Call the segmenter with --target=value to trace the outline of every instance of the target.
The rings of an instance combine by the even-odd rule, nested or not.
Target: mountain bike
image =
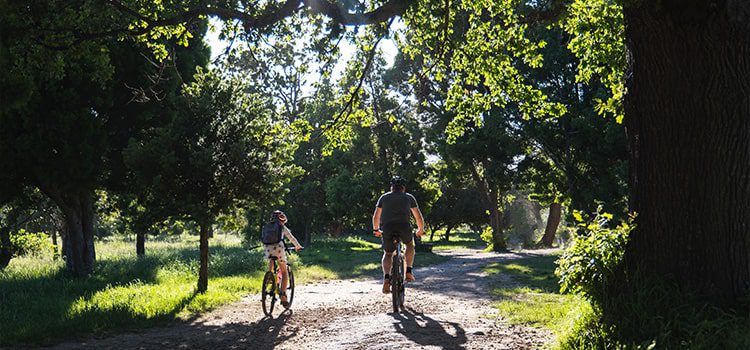
[[[390,278],[393,312],[398,313],[400,309],[405,310],[404,302],[405,296],[405,267],[404,246],[398,237],[396,235],[393,240],[396,246],[395,253],[392,258],[392,262]]]
[[[267,271],[263,279],[262,286],[262,294],[261,298],[264,314],[270,317],[272,314],[277,298],[280,300],[282,293],[281,286],[282,274],[277,261],[277,257],[271,257],[270,259],[273,263],[272,271]],[[288,305],[284,308],[290,309],[293,301],[295,284],[292,265],[287,259],[287,267],[289,280],[287,290]],[[288,252],[295,251],[295,247],[287,247],[284,249]]]

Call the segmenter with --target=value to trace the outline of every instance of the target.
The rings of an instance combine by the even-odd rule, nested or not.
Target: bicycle
[[[392,262],[390,278],[393,312],[398,314],[399,310],[405,310],[404,302],[405,296],[405,260],[402,241],[398,237],[394,237],[393,241],[396,246],[395,254],[392,258]]]
[[[263,278],[262,287],[262,295],[261,299],[264,313],[267,316],[271,316],[278,296],[279,300],[282,294],[281,287],[282,274],[277,263],[278,257],[271,257],[270,259],[273,263],[272,271],[267,271]],[[288,303],[285,309],[290,309],[294,298],[294,290],[295,286],[292,265],[288,260],[287,262],[288,279],[289,278],[287,289],[289,292],[287,293]],[[287,252],[295,251],[295,247],[284,247]]]

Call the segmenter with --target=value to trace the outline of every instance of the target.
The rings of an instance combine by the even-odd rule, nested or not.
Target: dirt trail
[[[409,312],[398,314],[390,314],[390,296],[380,293],[381,285],[378,279],[359,281],[348,280],[325,282],[297,287],[292,313],[275,310],[273,319],[265,318],[261,309],[258,295],[251,295],[234,304],[217,309],[194,320],[103,339],[93,339],[56,345],[55,349],[228,349],[495,349],[536,349],[552,340],[549,332],[527,327],[509,325],[496,316],[488,291],[488,284],[494,282],[513,283],[500,274],[488,278],[482,271],[482,267],[494,262],[519,258],[515,253],[497,254],[468,249],[458,249],[439,252],[453,258],[442,264],[414,269],[417,281],[407,286],[406,304]]]

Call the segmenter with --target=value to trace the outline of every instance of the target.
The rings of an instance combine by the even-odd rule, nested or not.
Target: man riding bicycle
[[[416,234],[420,238],[424,233],[424,219],[414,196],[406,192],[406,181],[397,175],[390,180],[390,192],[385,193],[378,199],[372,220],[374,236],[381,237],[384,253],[382,260],[382,266],[384,274],[383,293],[390,293],[390,271],[392,263],[392,257],[395,251],[396,247],[393,241],[394,237],[398,237],[406,246],[405,258],[406,262],[406,270],[405,279],[410,282],[415,280],[412,270],[415,253],[414,240],[410,224],[410,214],[414,216],[418,227]]]

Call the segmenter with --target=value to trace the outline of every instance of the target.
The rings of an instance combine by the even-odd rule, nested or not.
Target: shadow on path
[[[408,311],[391,314],[397,322],[393,324],[396,331],[402,334],[410,340],[422,346],[438,346],[444,349],[465,349],[464,345],[467,341],[465,330],[457,323],[445,321],[439,321],[432,318],[411,308],[407,308]],[[444,325],[448,325],[449,329],[445,329]],[[450,334],[455,332],[455,335]]]
[[[139,334],[128,334],[106,339],[94,340],[89,343],[68,343],[55,347],[55,349],[194,349],[216,350],[221,349],[273,349],[297,336],[297,330],[286,328],[287,323],[292,315],[291,311],[286,311],[275,318],[265,317],[255,322],[249,323],[235,322],[218,325],[194,321],[190,323],[185,323],[165,329],[155,329]]]

